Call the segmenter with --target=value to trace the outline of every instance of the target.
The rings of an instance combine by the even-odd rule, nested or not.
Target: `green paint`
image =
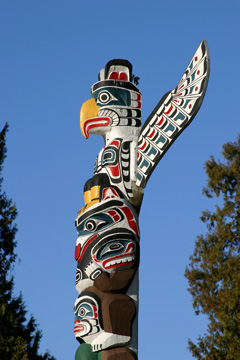
[[[185,115],[183,114],[179,111],[179,112],[175,118],[174,117],[174,121],[178,122],[176,121],[180,120],[183,121],[185,119]]]
[[[101,360],[102,358],[102,352],[92,352],[92,350],[91,345],[87,344],[83,343],[85,344],[80,345],[77,350],[75,354],[75,360]]]
[[[157,140],[156,143],[160,148],[162,144],[163,146],[166,141],[166,138],[161,135],[160,136]]]

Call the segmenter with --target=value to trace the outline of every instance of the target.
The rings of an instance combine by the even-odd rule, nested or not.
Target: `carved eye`
[[[83,228],[83,231],[88,231],[92,232],[96,230],[98,230],[107,223],[105,222],[107,221],[96,219],[90,219],[86,221]]]
[[[82,317],[84,317],[85,316],[87,312],[85,308],[81,307],[78,312],[78,314]]]
[[[88,317],[88,318],[92,318],[94,314],[93,309],[93,307],[87,303],[85,302],[83,303],[79,306],[79,307],[77,311],[77,316],[81,318],[82,319]]]
[[[122,244],[118,243],[113,243],[115,244],[111,244],[109,247],[109,250],[112,251],[118,250],[124,247]]]
[[[109,102],[109,101],[111,97],[109,92],[105,91],[104,91],[100,93],[98,97],[98,100],[99,102],[104,104],[105,103]]]
[[[108,246],[107,247],[104,251],[103,249],[102,255],[106,254],[106,253],[118,251],[124,248],[124,245],[120,243],[113,243]]]
[[[94,231],[96,229],[97,225],[94,220],[89,220],[85,223],[84,228],[84,230],[90,231]]]
[[[108,103],[109,101],[113,100],[117,100],[112,94],[105,90],[101,92],[100,92],[97,99],[97,103],[99,104],[103,104],[103,105]]]

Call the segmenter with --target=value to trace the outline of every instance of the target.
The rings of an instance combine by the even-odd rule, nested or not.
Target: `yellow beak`
[[[96,118],[97,116],[98,111],[100,108],[100,107],[96,105],[96,102],[94,98],[91,98],[83,103],[83,104],[80,111],[80,128],[82,133],[85,138],[88,138],[88,134],[86,131],[86,121],[89,119]]]

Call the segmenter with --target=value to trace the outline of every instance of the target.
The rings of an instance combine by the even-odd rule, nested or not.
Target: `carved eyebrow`
[[[75,225],[76,227],[84,220],[93,214],[96,214],[104,210],[104,211],[111,207],[116,206],[122,206],[123,204],[124,203],[120,200],[117,200],[113,199],[115,200],[110,200],[106,205],[106,203],[101,205],[98,207],[92,210],[91,209],[87,212],[86,212],[77,219]]]

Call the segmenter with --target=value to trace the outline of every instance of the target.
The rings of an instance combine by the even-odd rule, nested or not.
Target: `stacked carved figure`
[[[80,127],[84,137],[88,138],[90,134],[102,135],[106,144],[99,153],[96,160],[93,177],[87,181],[84,187],[84,206],[78,213],[75,224],[78,235],[75,251],[75,258],[77,262],[76,277],[76,288],[79,294],[74,307],[75,316],[74,329],[75,337],[81,344],[77,350],[75,360],[133,360],[137,358],[138,275],[139,257],[139,243],[140,239],[138,219],[144,189],[151,174],[161,158],[181,132],[190,124],[200,107],[206,90],[209,76],[210,64],[208,49],[206,41],[202,41],[177,87],[163,96],[142,127],[141,114],[141,94],[135,83],[136,79],[132,73],[132,65],[126,60],[119,59],[111,60],[99,74],[99,81],[94,84],[91,89],[92,98],[83,104],[80,114]]]

